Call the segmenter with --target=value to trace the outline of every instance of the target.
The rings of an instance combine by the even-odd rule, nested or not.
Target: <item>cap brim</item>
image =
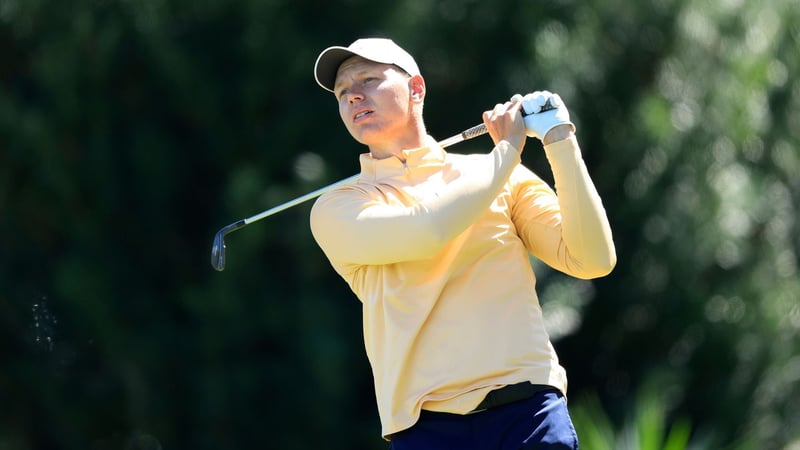
[[[321,53],[318,58],[315,65],[315,77],[318,84],[328,91],[333,92],[337,73],[339,66],[347,59],[357,54],[344,47],[340,47],[330,47]]]

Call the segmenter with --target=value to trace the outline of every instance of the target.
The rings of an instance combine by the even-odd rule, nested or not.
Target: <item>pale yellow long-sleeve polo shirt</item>
[[[422,409],[462,414],[472,411],[490,390],[522,381],[551,385],[566,393],[567,379],[546,332],[535,288],[535,277],[529,261],[529,253],[556,269],[584,280],[607,275],[616,263],[615,250],[604,208],[583,162],[575,137],[545,146],[558,195],[542,180],[521,164],[518,151],[503,140],[489,154],[463,155],[447,153],[430,137],[426,147],[403,151],[405,162],[395,157],[377,160],[365,154],[360,157],[361,175],[357,182],[322,195],[313,205],[310,221],[313,235],[333,266],[363,303],[363,331],[367,354],[372,368],[383,437],[413,426]]]

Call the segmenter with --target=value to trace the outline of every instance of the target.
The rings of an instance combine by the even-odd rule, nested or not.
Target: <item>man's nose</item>
[[[362,92],[357,90],[350,90],[347,94],[347,99],[350,104],[353,104],[360,101],[364,100],[364,96]]]

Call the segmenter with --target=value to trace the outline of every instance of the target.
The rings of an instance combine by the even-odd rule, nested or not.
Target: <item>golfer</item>
[[[389,39],[369,38],[325,49],[315,63],[316,82],[335,95],[341,120],[354,139],[369,149],[360,156],[360,177],[357,182],[325,193],[313,205],[310,220],[312,234],[330,262],[363,304],[363,336],[372,371],[382,434],[393,450],[462,449],[578,449],[577,437],[566,406],[567,379],[545,329],[529,255],[570,276],[587,279],[608,275],[617,261],[606,214],[584,164],[567,109],[558,96],[542,90],[497,105],[482,115],[494,145],[486,154],[460,155],[445,152],[427,132],[422,115],[427,86],[413,57]],[[519,162],[528,136],[541,139],[554,177],[555,191]]]

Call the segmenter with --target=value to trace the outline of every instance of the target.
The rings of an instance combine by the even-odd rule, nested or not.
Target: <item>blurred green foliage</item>
[[[442,139],[479,122],[481,112],[515,92],[547,89],[562,94],[577,125],[584,155],[612,222],[620,262],[611,276],[592,282],[572,280],[538,265],[543,307],[569,379],[571,404],[606,416],[611,428],[640,410],[650,437],[670,433],[715,448],[797,449],[800,444],[800,280],[798,275],[800,179],[800,1],[745,2],[741,0],[551,1],[404,0],[393,2],[286,0],[73,0],[0,0],[0,311],[0,449],[81,449],[382,448],[369,369],[361,344],[360,306],[314,244],[307,226],[307,203],[228,236],[228,269],[218,274],[209,265],[211,239],[218,228],[357,172],[358,147],[340,124],[333,99],[314,83],[311,67],[321,49],[368,35],[390,36],[416,55],[427,81],[426,120],[431,135]],[[640,386],[654,384],[667,405],[663,416],[635,407]],[[523,161],[547,179],[551,174],[533,145]],[[488,152],[491,142],[480,137],[451,151]]]
[[[684,450],[690,447],[691,426],[686,419],[677,419],[673,424],[668,424],[667,413],[670,404],[663,399],[663,394],[658,387],[650,387],[643,390],[638,394],[625,422],[621,428],[617,429],[605,412],[596,396],[585,396],[572,410],[571,414],[582,446],[594,450]],[[710,444],[703,442],[704,449]]]

